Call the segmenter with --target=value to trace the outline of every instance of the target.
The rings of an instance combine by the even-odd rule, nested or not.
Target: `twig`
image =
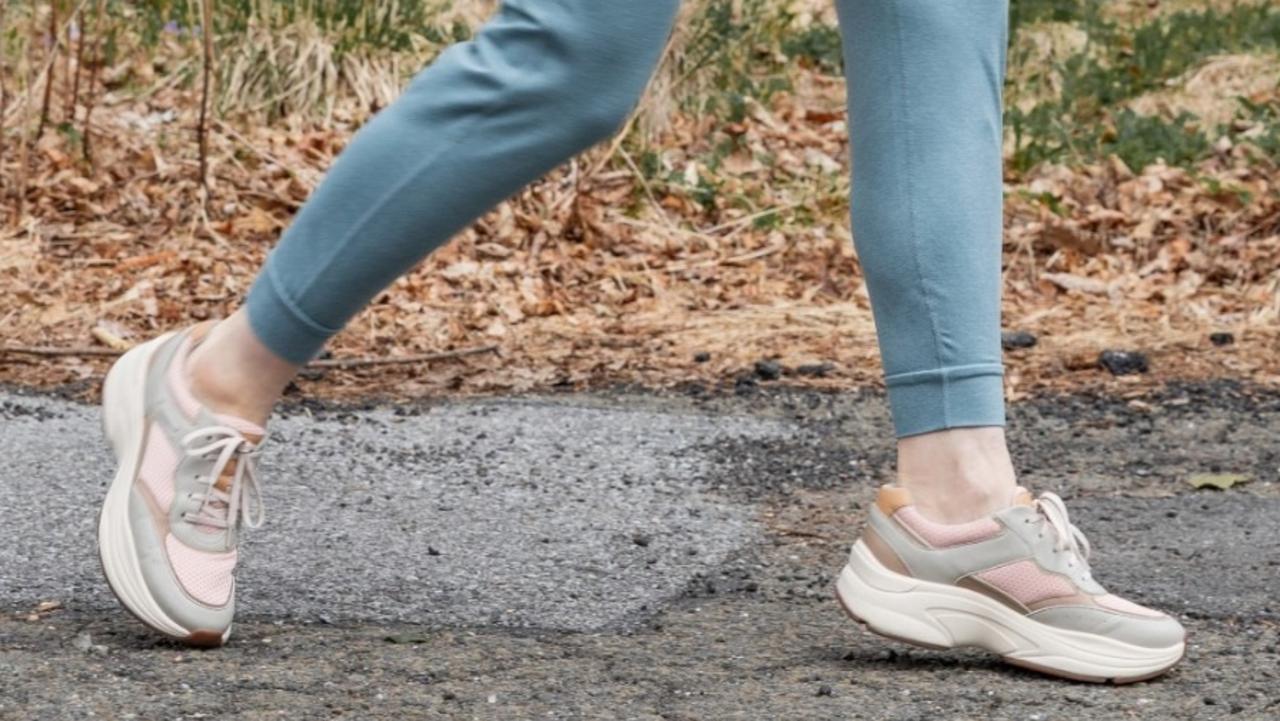
[[[725,265],[736,266],[771,255],[786,249],[788,245],[784,242],[754,251],[722,259],[717,258],[695,263],[672,263],[662,268],[665,272],[672,273],[685,272],[693,269]]]
[[[57,14],[58,2],[50,2],[50,13],[48,30],[51,44],[50,51],[50,60],[47,64],[44,72],[45,84],[42,104],[36,136],[37,140],[42,137],[49,118],[52,95],[52,89],[56,72],[56,61],[57,53],[61,44],[59,40],[60,35],[57,24]]]
[[[81,80],[84,61],[85,39],[85,19],[84,12],[80,11],[76,18],[78,37],[76,42],[75,63],[75,71],[72,86],[65,113],[67,123],[73,125],[80,96]],[[68,31],[68,58],[71,58],[70,47],[70,25]]]
[[[262,159],[276,166],[281,170],[304,185],[308,185],[289,164],[284,162],[269,152],[259,148],[249,139],[228,124],[218,120],[213,120],[219,131],[231,136],[235,140],[239,141],[245,148]]]
[[[103,40],[102,36],[105,32],[103,20],[105,13],[105,0],[98,0],[94,18],[94,24],[93,65],[90,71],[86,93],[86,111],[84,121],[82,148],[84,159],[91,167],[93,163],[91,141],[92,135],[92,115],[96,105],[97,97],[95,91],[98,84],[101,67],[106,63],[103,54]],[[81,28],[81,45],[83,46],[85,29]]]
[[[20,225],[26,213],[26,198],[29,180],[29,156],[30,148],[38,137],[31,137],[27,129],[31,127],[31,113],[34,107],[34,96],[37,76],[52,74],[52,66],[57,56],[57,50],[61,43],[61,33],[55,32],[52,37],[54,45],[45,62],[45,67],[37,74],[32,71],[31,63],[27,62],[26,81],[26,92],[20,107],[22,115],[19,121],[19,145],[17,179],[17,200],[11,222],[14,227]],[[38,36],[36,13],[31,13],[31,36]],[[80,0],[71,16],[80,12],[89,0]]]
[[[435,353],[411,355],[400,357],[369,357],[322,359],[309,362],[308,367],[347,369],[361,367],[420,364],[497,352],[498,345],[489,345]],[[108,348],[79,347],[21,346],[0,346],[0,354],[14,354],[53,357],[114,357],[126,351]]]
[[[774,206],[731,221],[726,222],[701,231],[708,235],[713,235],[724,230],[737,229],[760,218],[775,214],[779,214],[788,210],[798,207],[802,204],[797,202],[784,205]]]
[[[0,354],[17,354],[43,356],[106,356],[111,357],[120,355],[123,351],[104,348],[70,347],[63,348],[57,347],[33,346],[0,346]]]
[[[619,147],[618,151],[625,162],[633,172],[635,178],[667,228],[673,230],[676,226],[669,216],[665,207],[658,201],[653,193],[650,185],[642,172],[624,148]]]
[[[12,225],[16,227],[20,225],[26,214],[26,197],[28,188],[29,162],[29,147],[32,142],[30,135],[32,109],[34,105],[35,80],[36,76],[33,72],[33,64],[29,58],[25,68],[25,83],[26,89],[23,106],[21,110],[18,127],[18,162],[16,190],[16,203],[15,212],[11,219]],[[33,35],[35,35],[35,15],[33,12],[31,22]]]
[[[15,112],[15,108],[24,111],[31,103],[35,84],[33,80],[27,85],[30,90],[20,103],[13,108],[9,108],[9,112]],[[32,75],[34,77],[48,73],[50,64],[58,57],[56,52],[50,52],[41,69]],[[32,25],[30,32],[32,36],[39,36],[39,30],[34,26],[38,19],[34,12],[31,17]],[[88,4],[89,0],[80,0],[71,14],[73,16],[77,14]],[[62,47],[62,41],[60,36],[54,36],[55,49]],[[70,21],[62,27],[64,31],[69,27]]]
[[[817,539],[828,542],[832,542],[836,539],[827,534],[823,534],[797,529],[778,527],[774,527],[769,529],[782,536]]]
[[[343,369],[358,367],[428,363],[499,352],[499,345],[489,345],[427,354],[422,354],[393,358],[319,359],[310,364],[317,367],[329,367]]]
[[[202,89],[200,111],[197,132],[198,137],[200,182],[204,190],[204,202],[207,206],[209,190],[207,180],[207,168],[208,164],[207,147],[207,122],[211,76],[212,56],[212,27],[213,17],[211,4],[212,0],[201,0],[202,20],[203,50]]]
[[[400,357],[355,358],[345,359],[324,359],[312,361],[308,365],[312,367],[320,367],[346,369],[358,367],[393,365],[401,365],[425,363],[497,352],[499,347],[495,345],[489,345],[428,354],[422,354]]]
[[[4,125],[8,109],[8,95],[6,82],[7,74],[3,54],[3,40],[5,33],[8,0],[0,0],[0,167],[2,167],[6,149]],[[0,197],[2,197],[5,186],[3,174],[0,172]]]

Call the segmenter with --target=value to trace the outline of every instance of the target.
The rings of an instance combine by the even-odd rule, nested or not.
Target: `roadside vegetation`
[[[732,378],[763,358],[830,369],[794,379],[824,386],[876,381],[877,372],[866,296],[849,236],[847,154],[840,39],[831,0],[688,0],[664,61],[634,118],[618,136],[504,204],[391,290],[335,344],[335,353],[357,357],[493,346],[501,353],[469,356],[424,379],[409,370],[331,371],[310,383],[320,391],[526,388],[623,380],[656,383]],[[496,5],[492,0],[63,0],[0,2],[0,313],[10,347],[118,349],[172,324],[223,314],[235,306],[263,255],[354,131],[445,46],[470,37]],[[1263,0],[1012,0],[1006,99],[1006,320],[1041,337],[1040,345],[1011,355],[1010,393],[1109,380],[1095,362],[1100,351],[1121,346],[1153,355],[1152,379],[1231,371],[1262,382],[1279,378],[1280,266],[1280,6]],[[92,357],[21,355],[0,350],[0,380],[52,385],[92,380],[106,361]],[[1233,333],[1230,347],[1209,344],[1209,332]]]

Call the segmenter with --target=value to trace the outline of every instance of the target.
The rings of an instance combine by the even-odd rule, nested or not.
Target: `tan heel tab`
[[[1015,490],[1012,501],[1012,506],[1030,506],[1034,505],[1034,499],[1030,491],[1023,487],[1019,486]]]
[[[220,321],[216,319],[210,319],[190,326],[187,330],[188,336],[191,340],[192,347],[200,344]]]
[[[891,517],[899,509],[912,504],[911,494],[906,489],[888,484],[880,487],[877,493],[876,506],[886,517]]]

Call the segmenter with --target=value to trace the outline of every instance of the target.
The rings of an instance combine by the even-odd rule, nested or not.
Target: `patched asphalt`
[[[881,396],[764,389],[743,393],[621,393],[439,402],[372,409],[294,408],[273,427],[273,450],[264,463],[268,523],[245,544],[237,634],[228,648],[195,653],[156,639],[119,610],[100,578],[93,547],[95,515],[111,470],[94,408],[18,391],[0,395],[0,502],[7,539],[0,556],[0,719],[70,718],[937,719],[1280,719],[1280,398],[1274,391],[1223,383],[1173,387],[1139,401],[1075,395],[1015,404],[1009,429],[1024,484],[1061,492],[1095,547],[1095,575],[1113,590],[1177,614],[1192,633],[1186,662],[1162,680],[1119,688],[1063,683],[1004,666],[975,651],[939,653],[885,642],[847,621],[831,601],[831,582],[877,483],[892,476],[892,446]],[[1192,490],[1186,479],[1203,472],[1247,473],[1250,482],[1226,492]],[[58,601],[61,609],[31,617],[41,601]]]
[[[731,439],[762,439],[787,433],[782,423],[748,417],[582,407],[564,403],[481,401],[406,410],[330,414],[321,420],[297,415],[272,424],[269,450],[261,466],[268,524],[247,534],[238,581],[241,614],[295,621],[397,621],[439,625],[488,625],[582,631],[621,627],[679,593],[695,575],[717,567],[728,555],[759,539],[750,506],[707,495],[708,452],[695,449]],[[116,603],[100,578],[95,548],[97,512],[115,465],[101,437],[97,410],[43,398],[0,398],[6,409],[0,455],[9,459],[0,492],[7,527],[33,530],[14,534],[0,550],[0,607],[16,608],[50,598],[73,599],[77,608],[110,610]]]

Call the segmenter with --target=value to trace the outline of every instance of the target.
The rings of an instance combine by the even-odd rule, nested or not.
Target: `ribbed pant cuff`
[[[1002,426],[1006,423],[1003,393],[1003,368],[998,363],[953,367],[895,375],[885,378],[896,435],[901,438],[950,428],[992,426]]]
[[[328,328],[310,319],[281,291],[268,262],[251,288],[246,303],[251,327],[257,336],[273,353],[294,364],[305,364],[318,354],[328,340],[340,330]]]

